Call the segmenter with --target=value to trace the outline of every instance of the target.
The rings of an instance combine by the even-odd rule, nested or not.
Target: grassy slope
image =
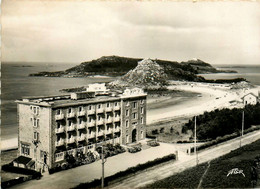
[[[211,160],[211,165],[209,169],[202,182],[202,188],[247,188],[251,187],[250,169],[252,165],[254,158],[258,155],[260,155],[260,140],[233,151],[226,155],[212,161]],[[200,179],[207,167],[207,162],[198,166],[184,171],[180,173],[159,181],[147,186],[146,188],[197,188]],[[242,169],[245,175],[245,178],[240,174],[227,176],[228,171],[234,168],[238,168],[240,170]]]

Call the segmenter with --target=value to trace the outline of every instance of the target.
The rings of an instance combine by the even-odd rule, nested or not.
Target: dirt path
[[[201,188],[202,183],[204,178],[208,171],[210,167],[210,164],[211,160],[210,162],[209,160],[208,165],[200,180],[199,184],[197,188],[197,189]]]

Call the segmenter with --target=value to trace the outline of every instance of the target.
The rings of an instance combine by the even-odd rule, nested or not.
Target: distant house
[[[106,88],[105,83],[96,83],[92,84],[89,84],[86,89],[86,91],[91,92],[95,92],[97,94],[104,94],[108,92],[109,90]]]
[[[246,105],[250,104],[253,105],[257,104],[258,100],[258,96],[255,94],[251,92],[245,95],[241,98],[243,100],[243,104]]]

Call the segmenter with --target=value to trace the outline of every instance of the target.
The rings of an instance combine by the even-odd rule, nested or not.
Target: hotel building
[[[99,93],[90,91],[78,93],[72,93],[68,95],[33,97],[29,97],[17,100],[19,129],[18,143],[19,155],[30,158],[33,163],[33,168],[39,170],[47,167],[52,168],[65,162],[65,154],[68,153],[75,156],[78,151],[82,151],[85,155],[89,151],[93,151],[104,142],[116,144],[117,143],[125,145],[137,142],[145,138],[146,112],[146,94],[142,89],[136,88],[132,89],[127,89],[122,93],[111,92]]]

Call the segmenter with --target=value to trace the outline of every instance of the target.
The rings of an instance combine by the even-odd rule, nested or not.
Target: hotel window
[[[129,121],[127,120],[125,121],[126,127],[129,127]]]
[[[88,107],[88,110],[91,110],[92,108],[92,106],[90,104]]]
[[[144,111],[144,108],[142,106],[141,108],[141,112],[143,115]]]
[[[72,122],[73,121],[69,120],[68,125],[71,126],[72,126]]]
[[[144,100],[141,100],[141,104],[144,104]]]
[[[100,116],[98,116],[98,121],[100,121],[102,117]]]
[[[92,119],[90,116],[88,120],[89,120],[89,124],[92,120]]]
[[[133,108],[137,108],[137,102],[133,102]]]
[[[81,112],[83,108],[80,106],[79,108],[79,112]]]
[[[142,116],[141,119],[141,124],[144,124],[144,120]]]
[[[39,141],[39,133],[38,132],[34,132],[34,141]]]
[[[126,106],[129,106],[129,101],[126,101]]]
[[[31,118],[32,123],[33,121],[33,126],[36,127],[40,126],[39,125],[39,119],[35,118]]]
[[[129,143],[129,135],[126,135],[126,143]]]
[[[107,113],[107,119],[111,118],[110,117],[109,113],[108,115]]]
[[[141,131],[141,140],[144,136],[144,133],[145,132]]]
[[[136,112],[132,114],[132,118],[135,119],[137,119],[137,113]]]
[[[98,109],[102,108],[101,107],[101,104],[98,104]]]
[[[68,110],[69,115],[71,112],[72,114],[72,109],[70,107]]]
[[[61,114],[61,110],[59,108],[57,111],[57,115],[60,115]]]
[[[34,115],[35,114],[39,114],[39,107],[35,107],[34,105],[33,110]]]
[[[129,110],[127,108],[126,112],[126,116],[129,116]]]
[[[118,106],[118,102],[116,102],[115,101],[114,106]]]
[[[25,144],[21,144],[21,153],[25,155],[30,155],[30,146]]]
[[[111,107],[110,106],[110,103],[107,103],[107,108]]]

